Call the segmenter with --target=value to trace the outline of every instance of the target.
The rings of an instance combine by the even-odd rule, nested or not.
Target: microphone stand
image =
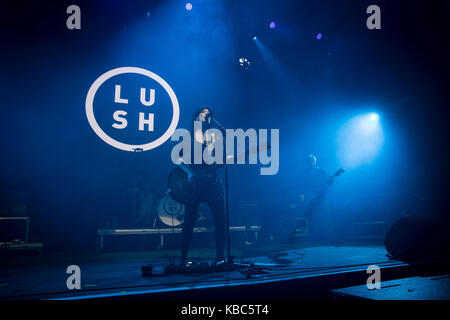
[[[229,214],[229,194],[228,189],[229,191],[228,175],[227,156],[225,152],[225,159],[224,166],[225,174],[224,172],[225,178],[225,206],[226,220],[227,242],[227,262],[231,264],[233,263],[231,255],[231,244],[230,235]],[[221,131],[222,131],[223,135],[223,140],[225,140],[226,134],[226,129],[214,118],[212,118],[213,120]]]
[[[238,263],[234,262],[231,253],[230,229],[229,218],[229,186],[227,157],[225,152],[225,160],[224,164],[225,170],[225,203],[226,219],[227,241],[227,258],[224,263],[217,265],[218,271],[227,271],[238,270],[249,278],[253,275],[262,274],[266,274],[271,272],[271,268],[266,265],[260,265],[253,263],[243,263],[245,262]],[[226,130],[223,125],[214,118],[212,118],[217,125],[219,129],[223,132],[224,140],[226,137]]]

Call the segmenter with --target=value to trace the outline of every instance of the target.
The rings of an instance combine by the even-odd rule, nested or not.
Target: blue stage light
[[[318,33],[316,37],[317,41],[318,40],[322,39],[322,34],[320,33]]]
[[[272,23],[271,21],[269,25],[270,29],[275,29],[276,28],[276,24],[273,20]]]
[[[192,4],[190,3],[186,3],[185,7],[187,11],[188,9],[188,11],[192,10]]]
[[[371,113],[370,115],[369,113],[369,121],[372,123],[377,122],[379,119],[379,115],[375,113]]]
[[[338,135],[338,152],[340,160],[345,168],[353,168],[372,162],[378,155],[384,143],[384,136],[382,127],[380,121],[380,116],[376,113],[368,113],[353,118],[343,125]]]
[[[254,36],[253,39],[254,40],[256,41],[257,40],[257,36]]]

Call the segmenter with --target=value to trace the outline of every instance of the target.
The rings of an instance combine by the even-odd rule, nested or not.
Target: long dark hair
[[[193,130],[194,120],[195,122],[198,118],[198,117],[205,109],[209,111],[208,118],[210,119],[209,123],[207,120],[206,125],[207,127],[211,127],[212,125],[212,120],[214,112],[213,111],[210,107],[204,106],[199,108],[194,112],[192,119],[192,128]]]

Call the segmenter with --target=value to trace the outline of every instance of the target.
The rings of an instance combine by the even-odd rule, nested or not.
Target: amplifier
[[[309,223],[308,218],[304,217],[298,217],[292,218],[283,219],[281,223],[281,227],[282,237],[280,237],[284,240],[293,240],[309,236]]]

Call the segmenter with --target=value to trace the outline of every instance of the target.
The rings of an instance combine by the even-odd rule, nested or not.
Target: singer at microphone
[[[185,205],[185,214],[182,233],[181,254],[181,266],[185,267],[190,265],[187,260],[187,256],[192,238],[193,230],[197,215],[199,204],[203,202],[207,203],[214,216],[215,226],[216,260],[219,263],[224,260],[224,253],[226,230],[224,192],[223,184],[218,172],[219,168],[216,166],[207,164],[203,162],[199,164],[181,164],[180,166],[188,175],[189,181],[195,192]],[[203,133],[202,129],[206,130],[212,128],[212,119],[221,129],[225,129],[213,117],[213,110],[208,107],[201,107],[193,114],[191,130],[192,144],[196,143],[201,145],[202,153],[209,144],[214,142],[214,137],[207,137]],[[202,121],[202,128],[198,128],[194,125],[196,121]]]

